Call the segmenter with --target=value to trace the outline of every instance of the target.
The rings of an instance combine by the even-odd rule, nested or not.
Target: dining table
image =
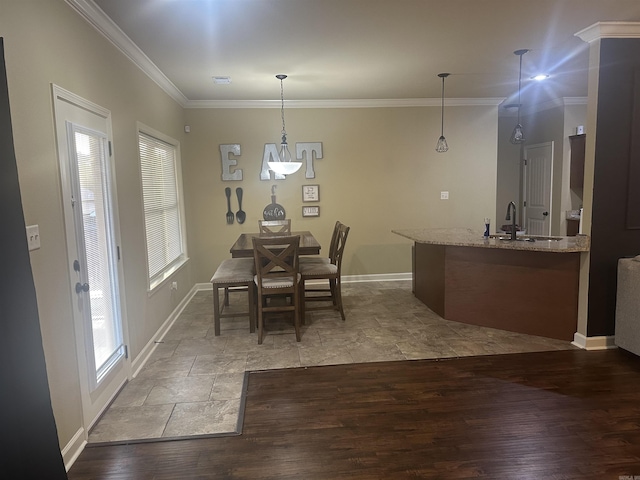
[[[291,236],[300,236],[300,242],[298,252],[299,255],[317,255],[320,253],[321,245],[309,231],[299,231],[288,234],[276,234],[246,233],[242,233],[231,247],[230,251],[232,258],[242,258],[253,257],[253,248],[252,237],[258,237]]]

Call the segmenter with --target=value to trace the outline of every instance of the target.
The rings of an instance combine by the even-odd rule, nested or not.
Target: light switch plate
[[[448,200],[449,198],[449,192],[447,191],[441,191],[441,194],[440,199],[443,200]]]
[[[40,248],[40,244],[39,225],[33,225],[31,226],[27,226],[26,229],[28,244],[29,251],[35,250]]]

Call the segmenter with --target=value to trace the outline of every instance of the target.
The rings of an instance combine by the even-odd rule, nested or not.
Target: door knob
[[[542,213],[543,216],[547,216],[550,214],[548,213],[550,212],[546,211]]]
[[[89,291],[90,287],[87,283],[82,284],[78,282],[77,284],[76,282],[75,289],[76,293],[80,294],[81,292],[85,292]]]

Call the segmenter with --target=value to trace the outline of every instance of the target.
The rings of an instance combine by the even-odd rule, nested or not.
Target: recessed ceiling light
[[[533,80],[542,81],[548,78],[549,78],[550,75],[548,74],[539,74],[532,77],[530,78]]]
[[[215,84],[220,85],[227,85],[231,83],[231,77],[229,76],[212,76],[213,80]]]

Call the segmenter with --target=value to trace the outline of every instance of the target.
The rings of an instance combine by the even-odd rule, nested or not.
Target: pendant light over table
[[[447,152],[449,148],[446,140],[444,136],[444,87],[445,79],[451,74],[447,73],[439,73],[438,77],[442,78],[442,85],[441,108],[441,135],[437,141],[436,150],[438,153],[442,153]]]
[[[529,52],[529,49],[522,49],[514,51],[515,55],[519,56],[519,70],[518,93],[518,102],[517,111],[518,119],[510,138],[510,143],[515,144],[519,144],[525,142],[525,137],[524,133],[523,128],[520,122],[521,96],[521,87],[522,65],[522,56],[528,52]]]
[[[282,133],[278,161],[267,162],[270,169],[278,174],[285,175],[292,174],[299,170],[302,165],[302,162],[296,162],[292,161],[291,154],[289,150],[286,136],[284,110],[283,80],[287,78],[287,75],[279,74],[275,77],[280,80],[281,88],[281,103]]]

